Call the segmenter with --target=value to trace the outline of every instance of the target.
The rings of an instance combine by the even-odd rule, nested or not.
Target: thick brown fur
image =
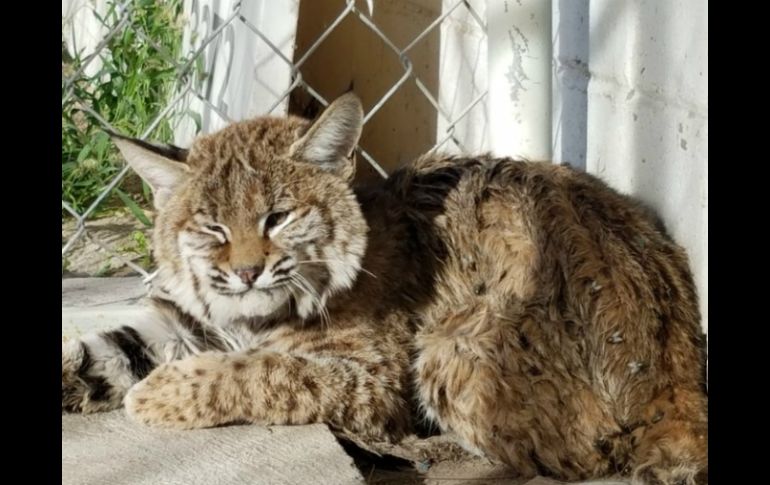
[[[334,105],[312,128],[302,119],[262,118],[233,125],[197,141],[165,178],[144,171],[145,178],[171,194],[159,212],[154,243],[159,266],[152,318],[140,325],[67,343],[63,350],[63,409],[88,412],[117,407],[124,397],[129,415],[142,422],[163,427],[194,428],[241,421],[269,424],[327,423],[335,429],[374,439],[397,439],[412,431],[417,420],[426,419],[455,434],[466,449],[507,464],[523,476],[546,475],[569,480],[623,473],[644,484],[707,483],[707,404],[704,348],[695,290],[685,252],[663,232],[650,212],[593,177],[564,166],[489,157],[425,156],[376,186],[349,188],[353,164],[348,156],[360,133],[360,105],[350,94]],[[271,272],[275,285],[236,291],[240,279]],[[294,262],[291,281],[281,282],[281,260]],[[142,162],[132,163],[143,174]]]

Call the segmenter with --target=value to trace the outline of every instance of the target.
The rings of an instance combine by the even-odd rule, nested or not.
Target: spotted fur
[[[707,400],[697,299],[685,252],[668,237],[652,213],[589,175],[561,166],[489,157],[425,156],[373,187],[350,187],[355,168],[350,154],[360,134],[362,114],[358,99],[348,94],[335,102],[314,125],[297,118],[261,118],[236,124],[196,141],[189,150],[168,150],[115,137],[126,158],[152,187],[159,210],[153,245],[159,268],[146,317],[132,326],[65,343],[62,354],[62,409],[89,413],[125,405],[130,417],[156,427],[195,428],[243,421],[267,424],[325,423],[342,432],[373,439],[397,439],[413,430],[417,420],[425,419],[454,434],[466,449],[507,464],[523,476],[546,475],[568,480],[624,473],[640,484],[690,484],[707,482]]]

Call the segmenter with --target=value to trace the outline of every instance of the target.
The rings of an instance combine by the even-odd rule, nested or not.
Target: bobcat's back
[[[426,415],[464,438],[466,446],[535,473],[554,474],[568,478],[593,475],[630,462],[632,450],[646,432],[650,436],[669,426],[675,440],[705,435],[705,400],[697,298],[684,251],[670,240],[646,208],[612,190],[597,179],[564,166],[519,162],[507,159],[426,157],[393,175],[385,185],[395,209],[370,208],[368,215],[386,219],[400,213],[401,224],[369,224],[388,228],[369,235],[374,252],[380,237],[400,246],[403,264],[389,263],[400,303],[412,309],[418,322],[416,372],[417,389]],[[705,454],[705,444],[698,443],[693,454]],[[384,203],[376,198],[371,205]]]

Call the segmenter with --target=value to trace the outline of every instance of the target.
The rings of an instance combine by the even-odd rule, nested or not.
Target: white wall
[[[291,66],[285,61],[238,17],[230,20],[239,1],[233,0],[184,0],[185,25],[182,50],[187,55],[198,50],[211,36],[215,36],[202,52],[202,66],[206,77],[193,85],[193,91],[180,102],[180,111],[191,111],[201,115],[201,132],[209,133],[226,126],[230,122],[265,114],[274,107],[273,114],[286,114],[287,99],[275,106],[276,99],[289,87]],[[265,35],[287,60],[291,60],[293,56],[299,0],[284,0],[279,2],[266,0],[250,0],[241,4],[239,15]],[[196,125],[189,116],[180,116],[175,131],[175,142],[181,146],[188,146],[196,132]],[[216,32],[224,24],[223,30]]]
[[[95,49],[108,32],[107,28],[102,24],[94,14],[95,13],[102,17],[107,13],[108,7],[106,0],[62,0],[62,37],[69,55],[73,57],[78,56],[83,60],[94,53]],[[102,63],[101,57],[97,56],[87,65],[83,72],[87,76],[93,76],[100,70]]]
[[[462,5],[453,10],[440,25],[441,41],[441,50],[439,54],[439,105],[446,116],[439,116],[437,120],[437,143],[443,141],[451,130],[450,121],[458,121],[451,132],[462,144],[466,152],[479,153],[490,149],[489,134],[489,105],[483,98],[472,108],[466,112],[469,105],[475,101],[486,91],[488,86],[487,54],[487,40],[484,30],[469,9]],[[467,4],[472,8],[482,21],[486,21],[486,4],[484,0],[468,0]],[[458,151],[458,147],[451,141],[441,145],[440,150],[453,153]],[[446,12],[457,3],[453,0],[442,0],[442,11]]]

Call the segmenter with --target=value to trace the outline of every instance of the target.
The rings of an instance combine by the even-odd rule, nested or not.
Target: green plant
[[[119,248],[122,253],[127,254],[132,253],[140,256],[140,259],[135,263],[137,264],[146,270],[149,270],[153,264],[150,241],[144,232],[137,230],[132,233],[130,242],[123,247]]]
[[[182,37],[181,18],[182,0],[137,0],[131,2],[127,24],[110,39],[101,53],[102,67],[91,77],[83,76],[71,84],[72,94],[62,104],[62,199],[81,213],[91,204],[122,167],[122,159],[110,141],[99,120],[82,107],[87,106],[121,132],[135,136],[144,132],[166,106],[174,94]],[[141,208],[149,204],[149,192],[133,173],[121,185],[122,191],[115,191],[100,207],[101,211],[125,205],[144,224],[150,225]],[[173,137],[170,117],[165,117],[153,131],[151,138],[169,143]],[[70,58],[62,45],[63,74],[71,74],[77,71],[85,60],[78,54]],[[100,21],[111,31],[118,24],[120,16],[114,1]],[[62,95],[66,95],[64,82]],[[66,217],[64,209],[61,216]]]

